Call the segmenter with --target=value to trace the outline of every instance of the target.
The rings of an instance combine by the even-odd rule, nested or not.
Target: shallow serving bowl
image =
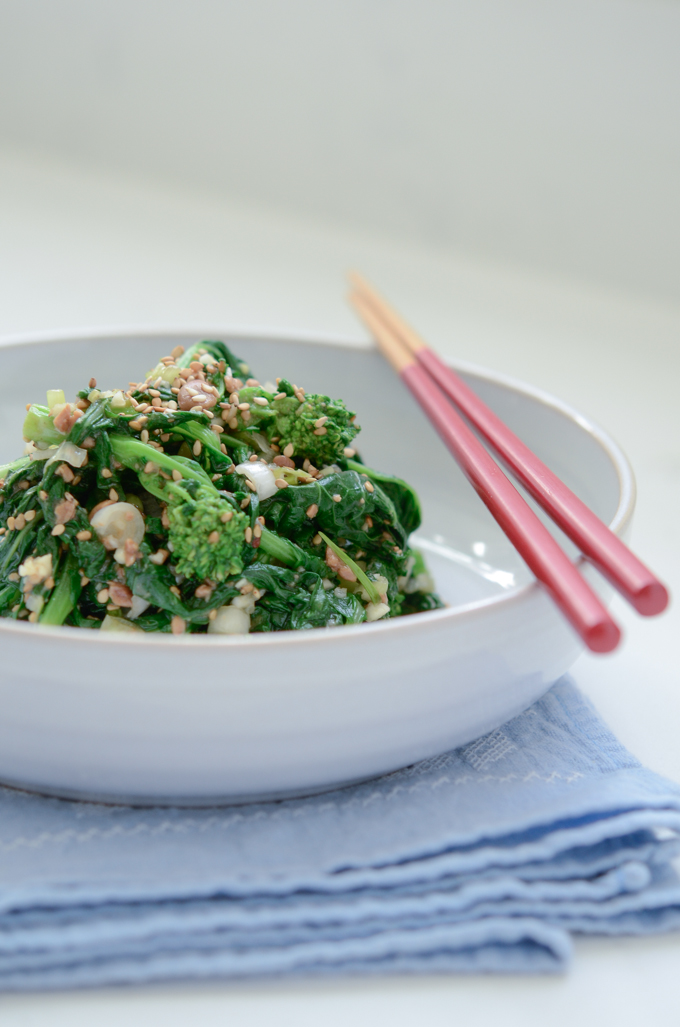
[[[237,335],[212,329],[201,331],[122,331],[76,333],[7,340],[0,347],[0,379],[8,383],[0,410],[0,463],[22,452],[21,427],[26,401],[41,401],[47,388],[63,388],[69,396],[94,376],[101,387],[126,386],[178,343],[186,346],[202,338],[224,338],[263,381],[281,374],[312,390],[343,397],[358,414],[360,451],[367,464],[407,478],[420,492],[425,517],[417,538],[448,608],[395,620],[340,628],[219,638],[212,636],[122,636],[0,620],[0,781],[53,794],[140,803],[213,804],[315,791],[393,770],[472,740],[527,708],[571,665],[583,647],[470,488],[406,390],[373,350],[335,341]],[[490,406],[620,535],[628,530],[635,500],[634,482],[625,456],[605,433],[562,402],[501,375],[460,364],[457,368]]]

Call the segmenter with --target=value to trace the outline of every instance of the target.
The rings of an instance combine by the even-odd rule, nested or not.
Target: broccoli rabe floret
[[[336,458],[341,457],[345,448],[349,446],[360,430],[353,423],[354,413],[347,408],[342,400],[331,400],[328,396],[316,394],[306,394],[300,402],[301,392],[296,393],[291,384],[286,379],[279,379],[279,392],[272,404],[275,416],[274,423],[267,426],[267,434],[270,439],[278,436],[278,446],[283,451],[291,444],[295,458],[307,458],[314,466],[321,467],[332,464]]]
[[[242,511],[235,509],[218,494],[211,490],[200,486],[193,490],[193,495],[175,482],[166,484],[164,491],[167,502],[167,516],[169,524],[169,541],[172,548],[172,560],[178,571],[186,577],[219,582],[242,571],[245,530],[250,521]]]

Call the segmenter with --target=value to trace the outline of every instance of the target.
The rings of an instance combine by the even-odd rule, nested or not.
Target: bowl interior
[[[484,599],[526,584],[532,579],[529,571],[455,464],[410,394],[373,349],[287,340],[224,335],[220,335],[250,365],[252,374],[264,382],[282,375],[310,390],[343,398],[356,413],[362,431],[356,443],[366,464],[407,479],[419,492],[423,509],[423,523],[417,535],[442,597],[453,606]],[[139,378],[176,344],[189,345],[205,335],[168,332],[97,336],[6,345],[0,348],[1,380],[12,383],[12,390],[0,406],[0,464],[15,458],[24,450],[20,432],[27,402],[44,402],[47,388],[63,388],[69,398],[94,375],[100,388],[127,387],[128,381]],[[608,524],[620,513],[622,500],[621,468],[602,436],[580,417],[530,391],[492,375],[467,370],[463,376],[493,410]],[[570,544],[551,526],[567,549]]]

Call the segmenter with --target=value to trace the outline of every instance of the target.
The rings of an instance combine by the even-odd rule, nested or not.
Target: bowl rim
[[[40,637],[69,644],[172,646],[247,648],[278,646],[328,644],[340,638],[367,637],[371,635],[386,636],[386,632],[418,630],[418,625],[465,620],[482,615],[487,610],[516,605],[527,601],[540,590],[539,582],[533,580],[492,596],[408,617],[308,631],[288,631],[229,636],[103,633],[64,626],[51,626],[0,619],[0,634],[24,639]],[[374,350],[373,344],[368,341],[338,334],[254,326],[176,325],[122,323],[114,325],[15,333],[0,336],[0,349],[36,344],[115,339],[121,336],[183,338],[190,336],[231,340],[301,343],[343,349]],[[615,470],[619,486],[619,498],[616,510],[608,526],[617,535],[624,534],[631,521],[636,499],[636,485],[633,470],[623,450],[601,426],[568,403],[541,389],[503,372],[498,372],[472,362],[457,359],[446,361],[456,371],[478,377],[511,391],[520,393],[562,414],[591,436],[606,454]],[[588,561],[580,555],[575,564],[582,568]]]

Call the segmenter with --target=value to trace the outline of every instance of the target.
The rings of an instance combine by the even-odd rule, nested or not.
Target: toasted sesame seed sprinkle
[[[65,524],[58,524],[53,527],[51,534],[53,536],[58,536],[64,533],[65,529]]]

